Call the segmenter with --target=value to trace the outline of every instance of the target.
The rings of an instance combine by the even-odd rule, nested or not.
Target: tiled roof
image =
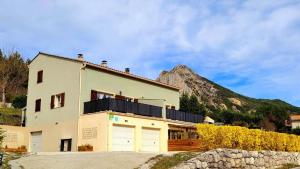
[[[300,115],[290,115],[291,122],[292,121],[300,121]]]
[[[170,85],[155,81],[155,80],[150,79],[136,75],[135,75],[131,73],[127,73],[123,71],[118,70],[105,66],[103,66],[96,64],[90,62],[84,61],[79,60],[61,56],[49,54],[47,53],[39,52],[38,54],[32,61],[40,54],[61,59],[77,62],[85,63],[87,66],[88,67],[92,68],[109,73],[115,74],[121,76],[132,79],[137,80],[148,83],[150,84],[159,86],[174,90],[179,91],[179,88],[175,86]]]

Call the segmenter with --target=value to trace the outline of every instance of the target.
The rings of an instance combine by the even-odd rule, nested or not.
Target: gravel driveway
[[[152,157],[156,156],[157,154],[144,153],[126,152],[112,152],[90,153],[79,153],[75,152],[73,153],[45,153],[37,155],[31,155],[15,160],[8,162],[12,165],[12,169],[20,169],[22,165],[22,167],[26,169],[132,169],[142,164]]]

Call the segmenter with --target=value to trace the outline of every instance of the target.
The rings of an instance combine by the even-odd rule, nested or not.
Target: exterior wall
[[[168,124],[166,121],[151,119],[147,118],[135,117],[129,115],[118,113],[106,112],[102,112],[96,114],[82,115],[80,119],[79,138],[78,145],[90,144],[94,146],[94,151],[112,151],[112,128],[114,125],[123,126],[127,126],[134,127],[134,145],[136,153],[141,151],[142,128],[153,129],[160,131],[160,152],[168,152]],[[85,128],[97,128],[97,138],[86,140],[82,139],[82,130]]]
[[[4,140],[2,144],[3,147],[13,148],[17,148],[22,146],[26,146],[27,150],[28,148],[28,132],[26,127],[14,126],[0,125],[1,130],[3,130],[5,135]]]
[[[60,151],[61,138],[62,139],[72,139],[72,144],[71,151],[77,151],[77,138],[78,134],[77,129],[78,121],[72,120],[68,120],[70,121],[58,122],[57,124],[53,124],[37,125],[29,127],[29,151],[31,151],[31,132],[35,132],[42,131],[42,151],[45,152],[56,152]]]
[[[82,87],[81,100],[82,106],[81,113],[83,110],[83,103],[90,100],[91,90],[96,90],[113,94],[118,94],[121,92],[123,96],[125,96],[140,99],[145,103],[156,105],[162,105],[162,100],[165,100],[163,105],[172,105],[179,109],[179,91],[173,90],[158,86],[147,83],[134,80],[104,72],[99,71],[87,68],[83,71],[82,82]],[[159,100],[155,102],[154,100]]]
[[[292,121],[292,129],[294,129],[298,127],[300,128],[300,121]]]
[[[80,69],[82,65],[79,63],[42,55],[41,53],[30,65],[29,70],[29,74],[27,108],[27,124],[29,132],[42,131],[42,137],[43,151],[59,151],[60,139],[64,137],[72,137],[72,150],[73,152],[74,143],[76,143],[77,135],[78,134],[77,129],[79,114],[79,104],[80,82]],[[50,108],[51,96],[57,94],[65,92],[65,102],[64,107],[52,109]],[[41,112],[35,112],[35,99],[41,99]],[[37,81],[37,72],[43,69],[43,82],[38,84]]]
[[[115,94],[121,93],[125,96],[140,99],[142,103],[150,104],[163,107],[166,105],[172,105],[179,109],[179,93],[178,91],[128,78],[103,72],[88,68],[82,69],[83,64],[75,61],[67,61],[63,59],[47,56],[41,54],[30,64],[29,75],[27,105],[27,123],[29,139],[28,146],[30,151],[31,138],[30,133],[40,131],[42,132],[42,151],[60,151],[60,139],[72,139],[72,151],[77,151],[77,147],[84,144],[89,144],[93,145],[95,151],[110,151],[111,147],[112,125],[125,125],[129,122],[131,126],[135,126],[135,139],[136,137],[135,147],[136,151],[140,151],[140,141],[142,128],[160,129],[160,152],[167,152],[168,130],[168,124],[163,119],[157,120],[146,118],[115,115],[113,116],[119,116],[120,121],[112,121],[109,114],[105,113],[101,113],[90,115],[83,115],[83,103],[90,100],[91,90],[95,90]],[[65,92],[65,102],[64,107],[52,109],[50,108],[51,96]],[[95,131],[96,129],[97,134],[96,138],[83,138],[83,131],[87,132],[87,130]],[[41,112],[35,112],[35,103],[36,99],[41,99]],[[43,82],[38,84],[37,81],[37,72],[43,69]],[[163,117],[165,117],[164,110]]]
[[[89,144],[93,146],[93,151],[107,151],[107,147],[108,127],[108,114],[106,113],[96,113],[94,114],[82,115],[79,120],[78,141],[78,146]]]

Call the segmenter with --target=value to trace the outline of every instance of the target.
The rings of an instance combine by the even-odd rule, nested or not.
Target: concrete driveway
[[[76,152],[72,153],[44,153],[36,155],[31,155],[15,160],[8,162],[12,165],[12,169],[18,169],[22,168],[29,169],[132,169],[139,166],[145,162],[150,158],[156,156],[157,154],[144,153],[126,152],[112,152],[90,153],[81,153]]]

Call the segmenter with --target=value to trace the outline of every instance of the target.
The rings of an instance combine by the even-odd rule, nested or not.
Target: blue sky
[[[73,0],[1,0],[0,13],[0,48],[8,50],[14,49],[19,51],[26,58],[33,58],[40,51],[73,57],[78,53],[83,53],[86,60],[99,63],[104,59],[109,61],[110,66],[121,70],[129,66],[134,73],[152,78],[156,78],[162,70],[168,70],[178,64],[185,64],[201,75],[235,91],[248,96],[259,98],[279,98],[300,107],[300,1],[255,0],[251,1],[207,0],[184,1],[178,0],[147,0],[143,1],[139,0],[134,1],[122,0],[91,0],[87,1]]]

